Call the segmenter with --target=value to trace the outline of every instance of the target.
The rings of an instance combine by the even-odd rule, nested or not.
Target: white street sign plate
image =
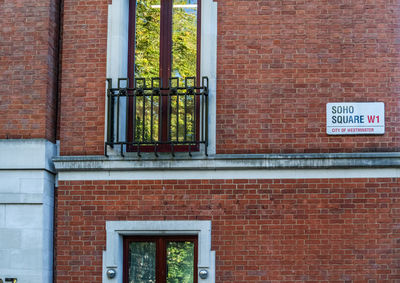
[[[370,135],[385,134],[385,119],[384,102],[374,102],[372,103],[327,103],[326,107],[327,127],[327,135]]]

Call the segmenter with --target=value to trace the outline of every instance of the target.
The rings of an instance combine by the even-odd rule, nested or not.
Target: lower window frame
[[[215,283],[215,251],[211,250],[211,220],[147,220],[145,221],[106,221],[106,246],[103,252],[102,283],[123,283],[123,239],[127,236],[161,236],[159,235],[171,236],[182,235],[197,236],[198,242],[198,246],[197,265],[198,271],[196,276],[199,283]],[[115,272],[115,277],[110,278],[106,275],[109,270]],[[200,278],[199,273],[201,271],[207,272],[206,278]]]

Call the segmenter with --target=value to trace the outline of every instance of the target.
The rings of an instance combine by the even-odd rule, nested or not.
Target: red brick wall
[[[360,0],[349,1],[305,0],[280,1],[262,0],[218,0],[217,122],[217,153],[278,153],[396,151],[400,150],[400,135],[399,72],[400,57],[399,51],[400,33],[398,22],[400,7],[395,1],[379,0],[371,2]],[[102,154],[104,141],[107,16],[107,0],[84,1],[66,0],[65,4],[62,70],[61,151],[63,155]],[[382,136],[327,136],[325,107],[327,102],[370,102],[383,101],[386,107],[386,133]]]
[[[41,138],[45,138],[51,141],[55,142],[56,90],[57,47],[58,33],[58,1],[34,1],[21,0],[17,1],[0,1],[0,23],[1,29],[0,52],[0,88],[1,92],[0,99],[0,139]]]
[[[63,30],[62,59],[61,104],[60,129],[60,147],[63,155],[102,154],[104,149],[105,100],[106,72],[108,0],[96,0],[92,1],[64,0]]]
[[[328,152],[393,151],[400,150],[400,116],[399,91],[400,71],[398,67],[400,62],[400,28],[398,24],[400,12],[399,2],[383,0],[372,1],[356,0],[352,1],[302,0],[279,1],[263,0],[246,1],[228,0],[218,2],[218,42],[217,125],[217,153],[283,153]],[[327,136],[325,107],[327,102],[376,102],[385,102],[386,112],[386,132],[384,136]]]
[[[60,181],[58,186],[56,237],[56,282],[100,282],[102,275],[102,252],[105,248],[105,220],[212,220],[212,249],[216,251],[216,283],[265,282],[269,280],[280,282],[306,281],[311,282],[393,282],[400,280],[399,252],[400,190],[400,179],[311,179],[307,180],[208,180],[156,181]]]

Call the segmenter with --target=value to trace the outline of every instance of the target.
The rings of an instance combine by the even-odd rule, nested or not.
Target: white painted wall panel
[[[44,179],[42,178],[23,178],[19,179],[20,190],[18,190],[22,193],[41,193],[43,192],[44,184]]]
[[[5,205],[0,204],[0,228],[5,227]]]
[[[21,230],[19,229],[14,229],[0,228],[0,249],[6,250],[13,249],[17,249],[21,248]]]
[[[51,282],[51,276],[47,275],[52,273],[52,226],[48,227],[44,226],[46,222],[43,217],[44,213],[43,210],[44,206],[40,204],[31,205],[17,204],[2,205],[5,217],[3,228],[0,228],[0,277],[16,277],[19,283],[36,283]]]
[[[20,178],[18,175],[18,172],[14,171],[0,171],[0,194],[7,193],[18,193],[20,192],[20,188],[19,184]],[[1,199],[1,195],[0,195],[0,199]]]
[[[36,248],[34,243],[32,243],[32,247],[35,247],[30,249],[24,249],[14,250],[11,255],[11,264],[12,268],[26,270],[37,271],[42,269],[42,250],[36,246]],[[13,276],[17,276],[19,274],[17,274]]]
[[[4,272],[11,268],[10,259],[10,251],[6,250],[4,250],[0,249],[0,273],[3,277]]]
[[[21,248],[23,249],[27,249],[32,248],[32,244],[41,246],[43,237],[42,230],[43,229],[21,229]]]
[[[22,205],[18,204],[16,205],[6,205],[6,227],[11,228],[20,228],[24,229],[29,228],[43,228],[43,222],[42,205]]]
[[[0,205],[0,278],[11,277],[17,278],[17,283],[52,283],[53,253],[53,216],[55,176],[53,172],[52,160],[56,152],[56,146],[48,141],[42,140],[0,140],[0,154],[4,157],[0,161]]]

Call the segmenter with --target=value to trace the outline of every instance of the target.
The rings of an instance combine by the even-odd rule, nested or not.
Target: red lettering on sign
[[[376,116],[374,115],[372,116],[368,115],[367,118],[368,119],[368,123],[375,123],[375,120]],[[378,117],[378,124],[379,122],[379,115]]]

